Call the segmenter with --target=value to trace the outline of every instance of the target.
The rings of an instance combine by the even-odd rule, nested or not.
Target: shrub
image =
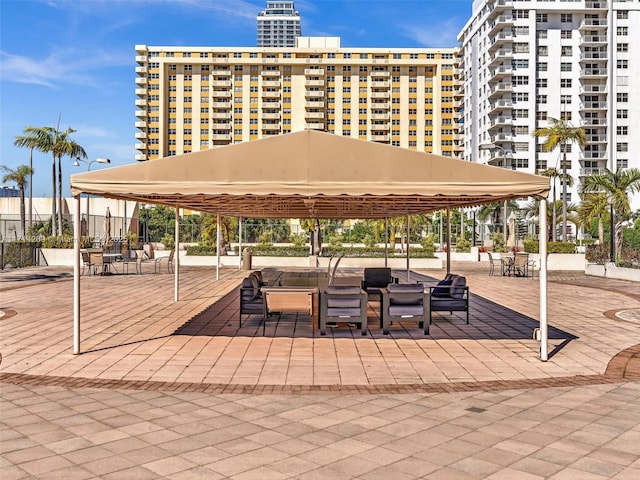
[[[588,262],[598,264],[603,264],[610,260],[610,249],[608,245],[600,244],[594,244],[586,246],[586,253],[585,257]]]
[[[161,242],[167,250],[173,250],[175,246],[175,240],[173,235],[167,233],[162,237]]]
[[[307,242],[308,239],[307,235],[303,234],[292,234],[291,236],[291,240],[295,247],[304,247]]]
[[[201,243],[197,245],[192,245],[188,246],[186,251],[188,256],[211,256],[216,255],[216,246],[208,244]]]
[[[539,241],[536,237],[532,236],[529,236],[524,239],[523,245],[524,247],[524,251],[530,253],[539,253]]]
[[[547,253],[575,253],[576,247],[574,243],[570,242],[565,242],[558,241],[554,242],[548,242]]]
[[[496,232],[491,235],[491,239],[493,243],[493,247],[492,250],[497,253],[501,253],[506,252],[505,243],[503,233],[497,232]]]
[[[456,242],[456,251],[459,252],[470,252],[471,245],[470,241],[462,237],[458,237],[457,241]]]
[[[74,240],[73,236],[49,236],[42,239],[42,248],[56,248],[67,249],[74,248]],[[89,248],[93,245],[93,241],[92,237],[84,236],[86,237],[81,237],[80,243],[82,248]]]

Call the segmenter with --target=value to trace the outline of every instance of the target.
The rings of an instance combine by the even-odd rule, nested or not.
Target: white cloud
[[[436,23],[425,22],[418,25],[404,25],[398,27],[403,31],[405,36],[426,47],[436,48],[453,47],[458,45],[457,36],[459,32],[464,25],[464,22],[457,18],[449,18],[449,19]]]

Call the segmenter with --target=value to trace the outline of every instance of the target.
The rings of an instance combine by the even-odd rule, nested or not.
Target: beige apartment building
[[[338,37],[299,37],[295,48],[241,47],[216,47],[136,46],[136,128],[136,160],[143,161],[309,129],[317,129],[331,133],[454,157],[463,157],[463,139],[460,121],[462,102],[458,49],[341,48]]]

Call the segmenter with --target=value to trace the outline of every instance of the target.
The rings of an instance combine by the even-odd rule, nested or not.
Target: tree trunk
[[[25,201],[25,196],[24,185],[20,189],[20,215],[21,235],[21,239],[25,239],[26,230]]]
[[[52,205],[51,228],[51,236],[57,236],[56,219],[56,205],[57,201],[56,200],[57,196],[56,189],[57,182],[56,171],[56,160],[54,154],[52,165]]]
[[[602,245],[604,244],[604,225],[602,219],[602,217],[598,217],[598,234],[599,244]]]
[[[557,224],[556,201],[557,203],[556,196],[556,191],[557,187],[556,180],[554,177],[553,182],[553,192],[552,201],[553,201],[552,208],[552,234],[551,238],[554,243],[556,240]]]
[[[620,257],[621,255],[622,246],[623,240],[623,229],[622,222],[616,222],[615,227],[614,226],[615,232],[616,258]]]
[[[62,170],[61,155],[58,158],[58,217],[58,230],[60,235],[63,235],[63,224],[62,220],[63,210],[63,189],[62,174]]]
[[[30,161],[29,166],[30,164],[29,187],[29,204],[28,221],[28,225],[30,229],[32,226],[32,213],[33,209],[32,206],[32,202],[33,194],[32,196],[33,174],[33,148],[30,148]]]

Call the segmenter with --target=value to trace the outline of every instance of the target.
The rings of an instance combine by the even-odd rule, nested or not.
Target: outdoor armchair
[[[432,312],[440,312],[447,311],[451,314],[455,311],[461,311],[466,312],[466,323],[469,324],[469,288],[466,284],[466,277],[457,275],[449,275],[449,278],[439,282],[437,286],[433,286],[429,288],[429,324],[432,320]]]
[[[239,316],[239,326],[242,327],[242,315],[260,315],[265,316],[265,306],[263,297],[260,290],[261,286],[259,284],[256,276],[249,276],[243,279],[240,289],[240,293],[239,297],[240,301]]]
[[[319,327],[321,335],[326,335],[327,322],[332,322],[337,323],[341,322],[354,323],[359,327],[363,336],[365,336],[367,331],[367,293],[358,286],[328,286],[320,295]]]
[[[419,328],[423,329],[425,335],[429,333],[429,324],[427,321],[427,314],[429,297],[423,285],[419,284],[389,284],[386,289],[382,289],[382,301],[381,314],[383,325],[383,334],[389,335],[389,326],[393,320],[399,322],[409,319],[418,323]]]

